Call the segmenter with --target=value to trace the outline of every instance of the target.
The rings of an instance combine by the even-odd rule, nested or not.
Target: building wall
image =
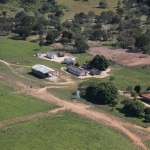
[[[86,75],[85,71],[79,72],[80,71],[76,71],[74,70],[69,68],[68,70],[69,72],[74,74],[78,76],[85,76]]]

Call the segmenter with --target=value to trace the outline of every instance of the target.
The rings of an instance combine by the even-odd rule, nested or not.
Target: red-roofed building
[[[142,100],[147,102],[150,103],[150,91],[149,93],[141,94],[140,95],[142,98]]]

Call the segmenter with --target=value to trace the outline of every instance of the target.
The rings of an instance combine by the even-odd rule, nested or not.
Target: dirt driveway
[[[96,54],[103,55],[108,59],[114,61],[119,64],[121,64],[125,66],[131,66],[142,65],[146,65],[150,64],[150,56],[144,55],[146,54],[139,53],[135,53],[127,52],[127,49],[113,49],[109,47],[93,47],[89,49],[89,53],[93,55],[98,55]]]

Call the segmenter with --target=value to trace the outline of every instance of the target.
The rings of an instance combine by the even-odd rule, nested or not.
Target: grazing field
[[[27,94],[16,93],[13,88],[7,86],[0,83],[0,121],[10,119],[17,117],[24,116],[22,115],[27,115],[39,112],[47,111],[57,107],[56,105],[49,103],[46,102],[31,96],[25,95]]]
[[[88,2],[85,1],[85,2],[81,0],[77,1],[73,0],[56,0],[58,3],[59,4],[65,5],[68,8],[64,10],[64,15],[65,13],[64,19],[71,19],[73,18],[75,14],[82,12],[87,13],[90,11],[96,12],[94,13],[98,15],[103,11],[107,11],[110,10],[115,11],[117,4],[118,1],[114,0],[107,0],[108,6],[108,8],[104,9],[100,9],[99,6],[99,2],[101,1],[97,0],[88,0]]]
[[[37,52],[44,53],[48,51],[52,51],[53,50],[49,47],[45,47],[43,46],[42,50],[39,50],[39,45],[37,43],[33,43],[25,41],[8,40],[8,39],[6,40],[2,40],[0,44],[0,58],[9,62],[10,63],[18,62],[21,65],[30,65],[28,66],[34,65],[38,63],[38,64],[42,63],[40,64],[48,65],[49,67],[60,68],[62,65],[58,63],[40,59],[40,58],[34,56]]]
[[[62,150],[67,149],[74,150],[78,149],[83,150],[92,149],[97,150],[95,149],[108,150],[108,149],[115,150],[133,150],[133,146],[131,142],[128,138],[118,131],[95,122],[88,119],[82,117],[76,114],[66,111],[64,112],[59,112],[58,114],[54,114],[46,117],[32,120],[27,122],[14,124],[14,125],[4,127],[0,129],[0,137],[4,137],[0,141],[0,150],[9,150],[7,149],[15,150],[17,149],[26,150],[30,149],[35,150],[45,150],[49,149],[58,150]]]

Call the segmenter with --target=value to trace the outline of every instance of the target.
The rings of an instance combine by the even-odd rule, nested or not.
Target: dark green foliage
[[[136,85],[134,89],[137,93],[140,93],[141,89],[141,86],[140,85]]]
[[[80,66],[78,62],[76,62],[75,66],[78,67]]]
[[[99,70],[104,71],[108,68],[109,64],[109,62],[103,55],[99,56],[101,55],[96,55],[90,63],[90,65]]]
[[[117,100],[113,100],[111,103],[111,104],[114,108],[118,103],[118,101]]]
[[[0,0],[0,4],[1,3],[5,4],[10,1],[8,0]]]
[[[124,107],[122,108],[125,113],[131,116],[138,117],[143,117],[144,113],[145,106],[144,105],[144,104],[138,101],[135,101],[128,99],[125,100],[121,103],[124,104]]]
[[[142,35],[140,35],[140,36],[136,38],[135,45],[138,49],[139,48],[143,49],[146,45],[150,44],[150,41],[148,36],[144,34]]]
[[[104,9],[107,8],[107,2],[103,0],[101,0],[99,4],[99,7]]]
[[[74,45],[79,53],[85,52],[85,51],[89,49],[89,47],[87,43],[83,40],[77,41],[79,40],[75,41],[75,45]]]
[[[90,85],[86,88],[86,95],[90,100],[92,102],[99,104],[109,104],[113,102],[116,98],[118,90],[117,89],[112,83],[108,82],[109,83],[94,83]]]
[[[47,35],[46,37],[46,41],[51,44],[53,44],[55,41],[54,34],[51,30]]]

